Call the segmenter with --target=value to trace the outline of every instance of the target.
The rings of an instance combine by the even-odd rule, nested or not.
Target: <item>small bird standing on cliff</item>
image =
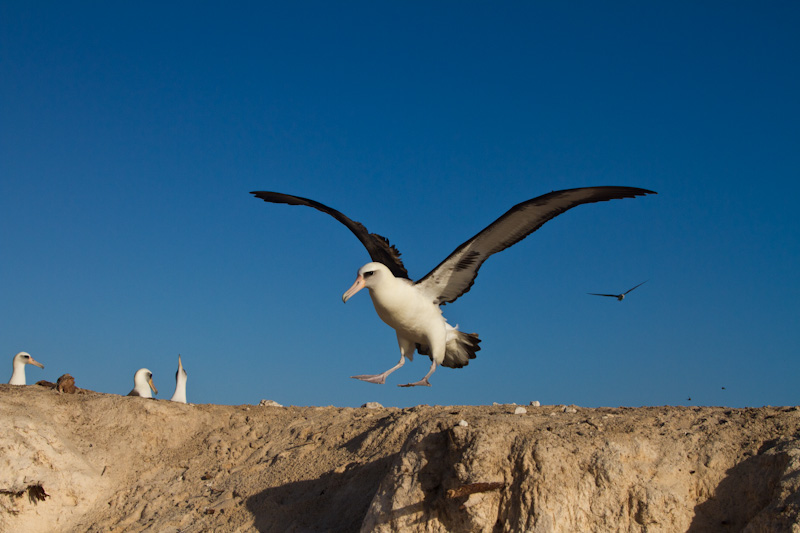
[[[625,296],[626,295],[635,289],[647,282],[647,280],[637,285],[625,292],[620,294],[607,294],[591,293],[587,293],[587,294],[600,296],[611,297],[617,298],[619,302],[620,301],[624,300]]]
[[[134,380],[134,389],[129,392],[127,396],[138,396],[146,398],[152,398],[151,389],[153,393],[158,394],[158,392],[153,383],[152,374],[148,369],[142,368],[135,373]]]
[[[179,364],[178,369],[176,372],[176,384],[175,391],[171,399],[171,401],[183,403],[187,403],[186,394],[186,388],[188,376],[182,365],[180,354],[179,357]]]
[[[12,375],[8,383],[12,385],[26,385],[25,366],[29,364],[36,366],[43,369],[44,365],[35,360],[26,352],[19,352],[14,357],[12,363],[13,370]]]

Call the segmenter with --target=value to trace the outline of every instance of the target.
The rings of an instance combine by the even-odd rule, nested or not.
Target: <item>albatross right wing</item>
[[[387,238],[380,235],[369,232],[363,224],[352,220],[340,212],[323,204],[309,199],[276,192],[260,191],[254,191],[250,193],[266,202],[275,203],[281,203],[291,205],[301,205],[314,208],[333,217],[348,228],[359,240],[367,250],[372,260],[383,264],[391,270],[394,276],[409,279],[408,274],[400,257],[400,253],[395,246],[390,244]]]

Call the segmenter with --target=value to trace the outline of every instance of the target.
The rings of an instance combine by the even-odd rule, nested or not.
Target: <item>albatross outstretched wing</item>
[[[635,289],[647,282],[648,280],[645,281],[637,285],[622,294],[624,294],[626,295]]]
[[[369,232],[363,224],[352,220],[340,212],[316,201],[305,198],[275,192],[261,191],[253,191],[252,194],[266,202],[308,206],[330,215],[343,224],[353,233],[366,248],[372,260],[384,264],[391,270],[395,277],[409,278],[407,271],[404,266],[400,257],[400,252],[383,236]]]
[[[566,211],[582,204],[634,197],[649,194],[657,194],[652,191],[632,187],[602,186],[555,191],[516,205],[479,233],[462,244],[434,269],[416,283],[424,292],[431,295],[438,304],[451,303],[470,289],[477,275],[479,268],[488,257],[517,243],[535,231],[548,221]]]

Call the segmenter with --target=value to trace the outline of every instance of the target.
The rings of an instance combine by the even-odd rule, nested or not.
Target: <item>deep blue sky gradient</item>
[[[798,2],[433,2],[135,2],[6,2],[0,5],[0,359],[25,349],[47,367],[28,369],[28,383],[72,373],[80,387],[125,395],[138,368],[150,367],[163,397],[171,397],[179,352],[188,372],[190,402],[237,404],[273,399],[283,404],[356,406],[370,400],[392,405],[528,402],[593,406],[688,404],[748,406],[797,404],[800,373],[800,233],[796,205],[800,189],[800,11]],[[628,185],[656,190],[657,196],[577,207],[484,264],[472,291],[444,309],[450,322],[482,336],[482,350],[466,369],[437,369],[430,388],[396,388],[425,374],[430,360],[420,356],[378,386],[349,379],[352,374],[378,373],[399,359],[394,332],[376,316],[366,291],[343,306],[341,297],[368,256],[356,239],[333,219],[310,209],[267,204],[248,195],[251,190],[270,190],[310,197],[336,208],[397,244],[413,279],[420,278],[458,246],[515,204],[553,190],[592,185]],[[623,303],[585,293],[623,291],[646,279]]]

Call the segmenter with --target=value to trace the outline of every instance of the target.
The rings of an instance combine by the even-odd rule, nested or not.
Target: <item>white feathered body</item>
[[[425,293],[418,285],[405,278],[395,278],[384,265],[372,263],[370,267],[378,278],[366,284],[377,313],[384,322],[395,330],[402,350],[404,341],[414,344],[420,354],[430,356],[437,364],[454,368],[459,368],[468,364],[469,360],[475,358],[475,352],[479,350],[477,334],[467,334],[448,324],[439,305],[434,302],[434,297]],[[406,349],[403,353],[409,360],[413,359],[413,349]]]

